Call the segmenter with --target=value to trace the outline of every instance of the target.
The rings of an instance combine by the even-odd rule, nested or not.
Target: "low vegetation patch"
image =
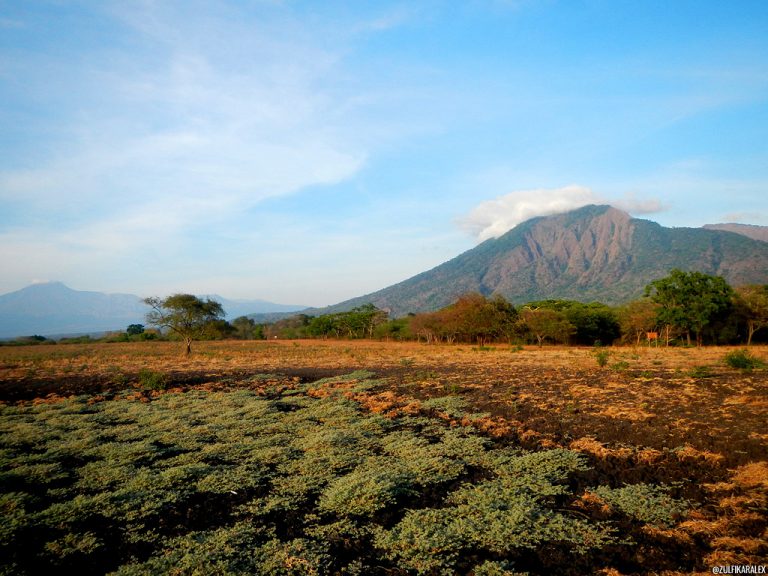
[[[758,368],[762,368],[766,366],[765,362],[756,357],[747,350],[745,349],[739,349],[727,353],[724,358],[724,361],[729,367],[744,370],[750,370]]]
[[[642,485],[615,489],[589,488],[615,510],[611,516],[590,516],[575,505],[583,495],[574,480],[588,471],[584,455],[560,448],[531,452],[493,441],[445,416],[472,421],[465,402],[452,396],[425,401],[420,414],[391,417],[365,411],[351,397],[376,387],[363,371],[347,378],[333,378],[262,395],[254,390],[173,392],[151,397],[127,392],[111,398],[84,396],[0,407],[0,508],[4,520],[0,532],[0,572],[19,574],[61,572],[136,574],[443,574],[584,573],[628,544],[616,535],[616,523],[629,516],[639,524],[672,526],[685,508],[661,487]]]

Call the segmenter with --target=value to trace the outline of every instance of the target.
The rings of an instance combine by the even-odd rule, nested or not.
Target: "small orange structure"
[[[658,344],[658,340],[659,336],[658,332],[647,332],[646,334],[646,338],[648,342],[649,346],[650,346],[652,342],[655,342],[657,346]]]

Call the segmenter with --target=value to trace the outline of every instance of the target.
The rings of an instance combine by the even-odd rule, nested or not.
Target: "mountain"
[[[215,294],[208,297],[221,303],[226,313],[226,318],[230,321],[240,316],[244,316],[254,314],[269,314],[295,312],[306,309],[306,306],[277,304],[272,302],[258,299],[251,300],[243,299],[228,299]]]
[[[733,223],[722,223],[720,224],[710,224],[702,226],[704,229],[715,230],[728,231],[743,235],[753,239],[768,242],[768,226],[763,226],[743,224]]]
[[[17,291],[0,295],[0,338],[10,338],[37,334],[46,336],[68,334],[76,334],[123,330],[131,323],[145,323],[144,319],[148,309],[139,296],[128,294],[107,294],[98,292],[74,290],[59,282],[49,282],[29,286]],[[256,312],[284,312],[300,310],[303,306],[287,306],[259,300],[228,300],[215,295],[211,297],[221,303],[229,319]]]
[[[500,294],[516,304],[548,298],[558,298],[619,304],[642,295],[645,286],[652,280],[666,276],[672,268],[723,276],[730,284],[768,283],[768,244],[733,232],[698,228],[667,228],[650,221],[632,218],[626,213],[612,207],[590,205],[564,214],[534,218],[522,223],[498,238],[491,239],[437,267],[377,292],[340,303],[320,312],[346,310],[370,302],[396,316],[445,307],[465,292],[476,291],[485,295]]]
[[[122,329],[132,323],[142,323],[147,309],[138,296],[127,294],[107,294],[96,292],[74,290],[59,282],[49,282],[29,286],[17,291],[5,294],[0,296],[0,337],[5,338],[36,334],[44,335],[86,333]]]

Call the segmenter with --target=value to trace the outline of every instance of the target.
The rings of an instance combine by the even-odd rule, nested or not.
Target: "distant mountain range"
[[[755,283],[768,284],[768,242],[755,239],[768,233],[767,227],[736,225],[714,225],[704,228],[667,228],[653,222],[635,218],[613,207],[589,205],[564,214],[534,218],[520,224],[500,237],[489,240],[445,263],[390,287],[319,310],[309,310],[305,313],[321,313],[347,310],[369,302],[397,316],[444,307],[466,292],[475,291],[485,295],[500,294],[516,304],[548,298],[558,298],[619,304],[641,296],[646,285],[652,280],[666,276],[672,268],[723,276],[733,286]]]
[[[45,336],[93,333],[125,329],[130,324],[136,323],[145,324],[145,314],[149,310],[140,297],[132,294],[107,294],[98,292],[73,290],[58,281],[31,285],[15,292],[0,295],[0,338],[10,338],[37,334]],[[216,295],[209,296],[221,303],[229,319],[255,313],[283,313],[296,311],[306,307],[275,304],[261,300],[229,300]]]

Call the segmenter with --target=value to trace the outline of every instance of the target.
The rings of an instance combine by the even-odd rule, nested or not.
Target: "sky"
[[[155,295],[186,292],[314,306],[332,304],[384,288],[442,263],[526,219],[604,202],[671,227],[727,222],[768,225],[768,3],[763,0],[493,0],[380,2],[247,0],[210,2],[193,0],[0,0],[0,294],[40,281],[61,281],[75,289]]]

